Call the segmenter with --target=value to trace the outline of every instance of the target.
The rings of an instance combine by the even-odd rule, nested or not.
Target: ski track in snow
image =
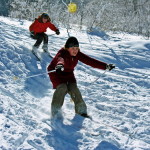
[[[20,22],[14,19],[0,17],[0,57],[0,136],[0,149],[5,150],[20,150],[24,149],[41,150],[117,150],[149,150],[150,148],[150,100],[150,63],[149,59],[150,53],[150,41],[138,36],[126,34],[106,34],[102,32],[93,32],[88,34],[83,30],[81,33],[70,29],[70,34],[77,37],[80,43],[81,51],[99,60],[109,63],[114,63],[117,67],[112,72],[107,72],[89,67],[79,62],[78,66],[76,67],[75,74],[84,99],[88,107],[88,110],[94,121],[80,117],[74,114],[74,106],[67,94],[64,105],[62,109],[63,117],[57,120],[50,120],[50,107],[52,96],[54,91],[47,75],[46,74],[32,78],[25,77],[46,72],[46,67],[52,59],[41,51],[42,60],[41,65],[42,69],[38,69],[36,60],[31,51],[32,46],[35,41],[29,37],[28,28],[31,22],[25,21]],[[50,52],[55,55],[60,48],[64,45],[67,38],[66,29],[60,28],[61,35],[57,36],[50,32],[49,41]],[[19,77],[18,81],[13,77]]]

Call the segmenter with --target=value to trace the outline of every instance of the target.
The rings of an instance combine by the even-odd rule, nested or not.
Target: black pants
[[[32,38],[37,40],[35,44],[34,45],[34,46],[39,47],[43,40],[43,44],[48,44],[48,35],[43,32],[44,33],[38,33],[35,35],[31,35],[31,39]]]

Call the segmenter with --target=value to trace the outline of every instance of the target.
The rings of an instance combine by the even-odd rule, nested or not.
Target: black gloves
[[[61,73],[63,70],[64,72],[64,66],[61,64],[59,64],[55,67],[56,73],[60,74],[58,73]]]
[[[106,70],[107,69],[110,71],[115,68],[115,65],[113,64],[107,64],[106,66]]]
[[[58,35],[60,34],[60,31],[58,29],[54,32]]]

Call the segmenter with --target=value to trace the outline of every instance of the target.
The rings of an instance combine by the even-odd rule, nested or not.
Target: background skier
[[[33,53],[37,54],[37,51],[39,47],[43,40],[43,44],[42,48],[46,53],[48,50],[48,35],[45,33],[43,32],[46,32],[47,28],[49,28],[54,31],[55,31],[58,36],[60,33],[58,29],[56,28],[54,24],[52,24],[50,18],[48,14],[44,13],[42,15],[35,19],[35,21],[31,24],[29,28],[31,37],[34,39],[36,39],[36,43],[34,45],[32,49]]]
[[[116,67],[112,64],[107,64],[98,60],[92,58],[88,56],[81,52],[79,48],[79,44],[78,40],[74,37],[70,37],[66,42],[65,47],[58,51],[56,55],[53,59],[48,67],[48,71],[50,71],[56,69],[56,72],[49,73],[49,76],[51,81],[53,85],[53,88],[56,89],[53,95],[53,97],[51,105],[51,112],[52,116],[54,116],[58,113],[62,106],[64,101],[65,95],[68,93],[71,97],[74,102],[75,106],[75,113],[76,113],[84,117],[88,117],[87,112],[87,107],[77,86],[76,80],[74,74],[74,69],[78,62],[78,60],[92,67],[105,70],[107,69],[110,70]]]

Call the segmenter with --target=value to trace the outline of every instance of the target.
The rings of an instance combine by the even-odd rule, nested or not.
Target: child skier
[[[50,18],[48,14],[44,13],[42,15],[35,19],[35,21],[31,24],[29,28],[30,32],[30,36],[34,39],[36,39],[36,43],[34,45],[32,49],[32,52],[35,54],[37,54],[37,51],[39,47],[43,40],[43,44],[42,48],[46,53],[48,50],[48,35],[45,33],[43,32],[46,32],[47,28],[49,28],[54,31],[55,31],[55,32],[58,36],[60,33],[58,29],[56,28],[54,24],[52,24]]]
[[[59,111],[61,108],[63,104],[65,96],[68,93],[71,97],[75,105],[75,113],[76,113],[84,117],[89,117],[87,113],[87,107],[85,103],[82,98],[82,96],[77,86],[76,80],[74,74],[74,69],[78,62],[78,60],[92,67],[105,70],[108,69],[109,71],[116,67],[112,64],[107,64],[103,62],[99,61],[88,56],[81,52],[79,48],[79,44],[78,40],[74,37],[69,37],[65,44],[65,47],[58,51],[58,52],[51,62],[47,69],[50,71],[55,69],[57,71],[49,73],[49,76],[51,81],[53,85],[53,88],[56,89],[53,95],[53,97],[51,105],[51,113],[52,117],[59,113]]]

